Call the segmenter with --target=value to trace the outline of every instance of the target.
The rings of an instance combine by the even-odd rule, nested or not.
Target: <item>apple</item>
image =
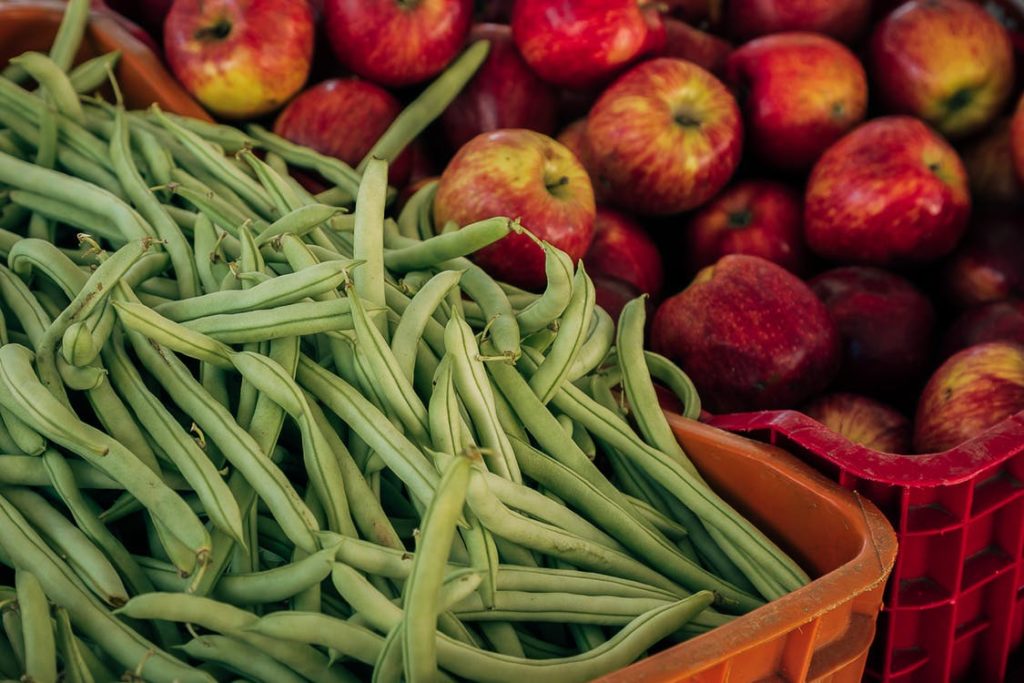
[[[778,182],[759,180],[740,181],[725,190],[693,215],[686,230],[687,252],[694,270],[710,265],[727,254],[744,254],[757,256],[779,264],[791,272],[799,273],[803,268],[802,222],[802,197],[791,188]]]
[[[592,240],[596,210],[592,186],[585,169],[568,149],[547,135],[524,129],[506,129],[481,134],[469,141],[457,152],[442,174],[434,200],[433,211],[436,226],[454,221],[461,226],[497,215],[518,219],[523,227],[537,237],[566,252],[574,262],[583,257]],[[540,290],[546,285],[543,250],[527,235],[514,233],[475,253],[474,260],[494,277],[527,289]]]
[[[341,64],[356,74],[385,86],[404,86],[425,81],[443,70],[462,49],[470,27],[473,5],[471,0],[324,0],[325,27],[331,48]]]
[[[613,321],[617,322],[624,306],[637,297],[642,296],[643,292],[629,282],[617,278],[613,276],[602,274],[593,274],[592,279],[595,289],[596,303],[610,315]],[[648,319],[653,312],[651,300],[648,296],[646,304]],[[588,275],[590,273],[588,265]]]
[[[571,88],[584,88],[604,82],[645,53],[656,52],[665,43],[664,27],[654,2],[646,5],[635,0],[517,0],[513,6],[511,24],[514,40],[527,63],[540,77],[554,84]]]
[[[891,407],[867,397],[849,393],[834,393],[819,397],[802,408],[802,412],[854,443],[884,453],[908,453],[911,449],[911,424],[909,419]]]
[[[745,41],[768,34],[791,31],[804,31],[821,33],[849,43],[860,37],[869,20],[871,0],[719,0],[724,4],[721,25],[731,37],[738,41]]]
[[[454,150],[480,133],[505,128],[527,128],[549,135],[555,131],[559,95],[554,88],[537,77],[524,62],[512,40],[511,31],[508,26],[496,24],[478,24],[470,30],[470,41],[488,39],[491,45],[487,58],[474,77],[442,115],[441,126],[450,145]]]
[[[641,214],[671,214],[695,208],[714,196],[730,180],[740,160],[742,143],[742,123],[736,101],[723,84],[707,71],[689,62],[667,58],[657,58],[634,67],[605,90],[588,115],[584,138],[587,162],[601,195],[613,198],[619,206]]]
[[[659,56],[681,59],[692,62],[718,76],[723,73],[726,60],[734,48],[728,41],[678,20],[667,17],[664,21],[666,36],[665,45]]]
[[[1024,346],[1010,342],[996,341],[971,346],[950,357],[935,371],[922,392],[917,409],[914,428],[914,447],[917,452],[926,453],[943,451],[954,447],[994,426],[1006,418],[1024,410]]]
[[[968,307],[1014,297],[1024,297],[1024,223],[1017,210],[1007,209],[1002,211],[990,210],[974,219],[966,241],[953,255],[945,267],[945,280],[951,301],[959,306]]]
[[[963,348],[990,341],[1008,341],[1024,344],[1024,299],[1013,299],[984,304],[968,310],[961,314],[953,323],[945,336],[943,347],[945,357]]]
[[[897,8],[876,26],[870,42],[871,83],[890,112],[910,114],[922,118],[948,137],[961,137],[982,129],[999,114],[1011,92],[1014,79],[1013,49],[1008,34],[995,18],[978,4],[964,0],[910,0]]]
[[[132,2],[128,0],[90,0],[90,7],[94,10],[107,11],[134,37],[151,49],[155,54],[160,54],[161,50],[156,41],[157,37],[161,36],[164,22],[173,0],[141,0],[141,2]]]
[[[979,204],[1020,204],[1024,198],[1024,186],[1016,173],[1013,155],[1010,118],[997,120],[984,135],[974,140],[960,151],[968,175],[972,199]]]
[[[654,317],[651,334],[652,348],[677,362],[693,381],[710,411],[727,412],[790,407],[801,403],[826,387],[838,370],[840,357],[839,335],[825,307],[801,280],[778,265],[755,256],[729,255],[699,272],[687,289],[661,303]]]
[[[1011,151],[1013,163],[1019,182],[1024,186],[1024,94],[1019,101],[1011,121],[1010,136]]]
[[[654,300],[660,295],[663,283],[663,271],[662,258],[658,247],[640,224],[625,214],[605,207],[598,207],[595,220],[593,240],[584,258],[588,274],[610,276],[630,284],[640,293],[646,293]]]
[[[965,170],[957,154],[941,137],[919,120],[901,115],[875,119],[861,125],[832,145],[815,164],[808,181],[805,197],[804,227],[806,242],[812,251],[825,258],[841,261],[880,265],[931,261],[952,251],[966,229],[970,203]]]
[[[291,0],[175,0],[164,24],[165,56],[177,80],[209,110],[224,118],[238,119],[259,116],[276,110],[302,88],[308,76],[312,59],[314,36],[313,14],[308,3]]]
[[[831,144],[864,119],[867,105],[867,82],[863,67],[853,53],[841,43],[822,35],[807,33],[778,33],[753,40],[734,51],[725,64],[725,80],[738,94],[744,114],[749,144],[764,161],[778,168],[797,170],[809,168]]]
[[[807,283],[826,307],[840,334],[843,348],[843,362],[837,382],[839,386],[873,394],[899,392],[922,378],[928,368],[935,315],[931,301],[906,279],[881,269],[861,266],[848,266],[826,271]]]
[[[309,147],[323,154],[333,156],[354,167],[358,164],[401,111],[402,106],[396,98],[380,87],[355,77],[324,81],[302,92],[278,116],[274,125],[275,133],[295,143]],[[389,169],[389,182],[397,186],[403,185],[408,178],[411,166],[411,148],[406,148]]]

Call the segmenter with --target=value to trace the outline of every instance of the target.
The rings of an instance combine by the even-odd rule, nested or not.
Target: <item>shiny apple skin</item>
[[[956,152],[941,137],[919,120],[900,115],[875,119],[863,124],[839,140],[824,153],[812,170],[806,190],[804,219],[805,239],[811,250],[825,258],[841,262],[880,265],[929,262],[947,254],[955,248],[966,228],[971,205],[965,170]]]
[[[461,226],[497,215],[519,220],[524,228],[568,254],[574,262],[582,258],[592,242],[596,209],[590,180],[581,164],[567,148],[548,136],[524,129],[507,129],[482,134],[465,144],[453,158],[441,176],[433,208],[435,224],[440,226],[452,220]],[[528,235],[511,234],[474,254],[474,261],[494,277],[530,290],[542,290],[546,283],[543,251]]]
[[[1002,210],[990,209],[977,215],[973,220],[966,240],[954,253],[946,265],[943,278],[951,302],[964,308],[1015,297],[1024,297],[1024,218],[1018,209],[1008,208]]]
[[[554,87],[537,77],[523,60],[512,40],[510,27],[497,24],[477,24],[470,30],[470,41],[488,39],[491,44],[487,59],[474,77],[442,115],[441,126],[452,149],[457,149],[480,133],[506,128],[526,128],[550,135],[555,131],[558,111],[558,95]]]
[[[961,155],[969,178],[972,200],[978,205],[1024,205],[1024,187],[1015,169],[1011,118],[1002,118],[993,123],[985,133],[973,139],[961,149]],[[1024,135],[1023,128],[1020,135]]]
[[[821,33],[849,43],[860,37],[868,23],[872,0],[724,0],[722,28],[737,41],[744,41],[768,34],[792,31],[805,31]]]
[[[164,23],[164,45],[165,57],[175,76],[189,92],[208,109],[219,116],[234,119],[249,118],[272,112],[287,102],[305,83],[311,66],[314,38],[314,22],[309,4],[304,0],[175,0]],[[221,22],[226,22],[227,35],[220,36]]]
[[[331,48],[341,64],[357,75],[386,86],[404,86],[422,82],[436,75],[450,63],[463,47],[470,27],[473,5],[472,0],[419,0],[413,3],[400,0],[324,0],[325,25]]]
[[[879,452],[897,454],[911,453],[911,437],[912,429],[910,420],[893,408],[868,397],[849,393],[834,393],[819,397],[802,408],[802,412],[854,443]]]
[[[829,146],[863,120],[867,106],[868,91],[865,71],[856,56],[841,43],[822,35],[807,33],[779,33],[756,39],[733,51],[725,65],[725,81],[737,92],[744,115],[748,143],[763,161],[775,167],[788,170],[808,169]]]
[[[962,350],[945,361],[934,373],[922,392],[916,413],[914,429],[914,449],[920,453],[941,452],[959,445],[1024,409],[1024,345],[1000,341],[980,344]]]
[[[644,227],[630,216],[606,207],[597,207],[593,240],[584,258],[588,273],[592,275],[600,274],[613,277],[629,283],[641,293],[645,293],[655,300],[660,295],[663,284],[663,265],[660,251]]]
[[[274,125],[274,132],[297,144],[310,147],[323,154],[335,157],[354,167],[359,163],[402,110],[402,105],[393,95],[376,85],[355,77],[326,80],[306,90],[294,99],[278,116]],[[400,187],[408,179],[411,167],[411,149],[407,148],[389,168],[389,182]]]
[[[511,25],[515,42],[527,64],[542,78],[551,83],[571,88],[585,88],[605,82],[642,55],[659,49],[664,41],[664,28],[655,7],[644,8],[635,0],[517,0],[513,7]]]
[[[743,134],[740,113],[735,100],[726,87],[710,73],[692,63],[668,58],[657,58],[636,66],[609,86],[595,104],[588,115],[584,138],[588,163],[601,196],[609,198],[621,207],[639,214],[658,215],[678,213],[700,206],[724,187],[733,174],[740,160]]]
[[[870,44],[870,59],[873,90],[890,112],[913,115],[921,118],[948,137],[962,137],[982,129],[1000,113],[1011,92],[1014,79],[1014,61],[1013,50],[1007,31],[981,5],[965,0],[910,0],[897,8],[875,27]]]
[[[948,356],[964,348],[982,343],[994,341],[1009,341],[1024,345],[1024,299],[1011,299],[981,305],[964,311],[953,323],[944,338],[943,349],[943,357]]]
[[[732,44],[718,36],[699,29],[679,20],[668,18],[664,20],[666,37],[665,46],[659,55],[660,56],[690,61],[707,70],[717,77],[722,77],[727,59],[734,49]]]
[[[696,270],[712,264],[722,257],[731,254],[743,254],[757,256],[773,262],[794,273],[803,271],[802,216],[802,197],[789,186],[772,181],[758,180],[741,181],[726,189],[692,216],[686,230],[687,249],[692,268]]]
[[[824,305],[801,280],[776,264],[754,256],[729,255],[701,271],[686,289],[663,302],[656,312],[651,331],[652,349],[676,361],[695,383],[704,404],[714,413],[794,407],[826,388],[839,368],[840,350],[839,335]]]
[[[859,266],[848,266],[829,270],[810,280],[808,284],[827,308],[841,336],[843,348],[842,367],[835,383],[841,387],[880,396],[906,389],[923,379],[930,362],[935,315],[931,301],[907,279],[878,268]]]

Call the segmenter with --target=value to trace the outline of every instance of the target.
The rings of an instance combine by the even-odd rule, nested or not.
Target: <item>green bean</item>
[[[529,380],[530,386],[538,396],[543,404],[547,404],[558,390],[567,380],[568,374],[582,347],[589,329],[595,305],[595,289],[581,261],[573,278],[572,296],[563,316],[559,332],[551,346],[547,355]]]
[[[370,665],[374,664],[384,643],[384,639],[370,630],[352,623],[317,613],[306,613],[291,611],[280,611],[265,615],[246,629],[271,638],[333,648],[345,656]]]
[[[458,399],[454,387],[452,355],[446,354],[439,364],[433,380],[433,392],[430,397],[428,412],[429,429],[432,443],[435,449],[445,453],[454,454],[462,452],[464,448],[472,444],[472,438],[465,423],[460,414]]]
[[[355,212],[354,246],[353,257],[364,262],[352,275],[356,293],[369,304],[377,306],[385,306],[383,244],[381,236],[385,209],[387,182],[387,163],[375,160],[368,165],[360,183]],[[375,324],[383,335],[387,336],[387,327],[383,316],[375,316]]]
[[[68,71],[71,67],[81,44],[89,19],[89,0],[69,0],[56,35],[49,51],[49,56],[60,69]]]
[[[116,570],[105,556],[78,527],[70,522],[41,496],[29,489],[6,487],[0,491],[52,545],[62,556],[66,557],[84,584],[104,602],[114,606],[122,604],[128,600],[128,595]]]
[[[575,381],[594,371],[607,357],[611,351],[615,336],[615,323],[607,312],[599,306],[594,309],[593,319],[589,333],[571,367],[567,376],[568,381]]]
[[[146,130],[137,128],[130,131],[131,137],[135,142],[148,170],[148,176],[151,183],[156,186],[168,186],[172,181],[173,159],[169,152],[164,148],[153,134]],[[184,209],[164,203],[162,208],[184,229],[182,221]],[[157,190],[159,198],[166,202],[169,195],[166,189]]]
[[[15,572],[18,605],[21,616],[25,647],[25,677],[29,680],[44,683],[57,681],[57,655],[53,629],[50,618],[50,609],[46,594],[37,577],[27,569],[18,568]]]
[[[36,574],[46,594],[56,605],[66,608],[72,620],[82,632],[129,670],[137,670],[147,680],[171,682],[175,681],[212,683],[212,677],[188,666],[157,648],[126,624],[115,618],[92,597],[81,584],[76,574],[52,552],[21,515],[4,497],[0,494],[0,534],[4,549],[17,568],[29,568]]]
[[[157,198],[147,187],[133,162],[129,144],[128,129],[123,112],[118,111],[115,117],[115,130],[110,142],[110,153],[115,172],[123,188],[144,218],[152,225],[158,237],[162,240],[171,260],[177,280],[177,293],[182,298],[195,297],[199,292],[199,281],[192,252],[189,245],[177,225],[166,212]]]
[[[239,130],[231,126],[213,123],[188,116],[184,116],[169,112],[162,112],[165,117],[198,135],[209,142],[219,145],[227,153],[231,154],[239,152],[251,147],[254,141]]]
[[[376,158],[392,163],[407,145],[413,141],[427,126],[443,112],[470,80],[485,60],[490,48],[490,42],[482,40],[475,42],[450,64],[443,73],[422,91],[419,96],[400,113],[367,153],[357,168],[357,172],[363,173]]]
[[[76,93],[83,94],[91,93],[105,84],[120,60],[121,56],[121,50],[115,50],[87,60],[70,70],[68,77],[72,87]]]
[[[693,383],[690,379],[679,367],[663,356],[650,351],[645,351],[645,358],[650,375],[660,381],[674,393],[684,405],[683,416],[692,419],[697,419],[701,413],[701,405],[699,396]]]
[[[431,206],[436,193],[438,181],[434,180],[424,184],[409,198],[399,214],[397,223],[398,231],[402,236],[413,239],[419,239],[418,223],[420,211]]]
[[[532,593],[508,591],[497,592],[495,608],[487,609],[477,595],[470,596],[454,606],[453,611],[461,619],[468,622],[493,621],[520,621],[589,624],[608,626],[625,625],[634,618],[648,611],[661,607],[676,600],[636,598],[581,596],[577,594],[558,592]]]
[[[194,624],[238,639],[258,649],[315,683],[349,683],[352,678],[335,667],[328,667],[327,658],[312,648],[298,644],[280,641],[246,631],[258,618],[255,614],[208,598],[187,594],[154,592],[136,596],[115,613],[137,619],[155,619]]]
[[[226,636],[205,635],[193,639],[180,648],[183,652],[191,657],[205,661],[213,661],[225,665],[235,672],[255,680],[272,681],[286,683],[302,683],[307,680],[257,648]]]
[[[25,659],[25,649],[24,636],[20,613],[9,605],[0,608],[2,615],[3,628],[9,642],[14,658],[13,665],[18,669],[20,678],[20,672],[24,669]],[[10,563],[9,559],[4,556],[3,561],[6,563]]]
[[[265,221],[248,216],[208,188],[202,190],[181,184],[179,169],[173,169],[174,181],[168,187],[174,194],[181,197],[196,208],[199,212],[207,216],[212,222],[232,236],[237,238],[237,228],[248,220],[258,232],[266,229],[267,225]]]
[[[94,683],[94,678],[83,655],[82,648],[73,633],[69,615],[66,609],[58,607],[55,611],[56,631],[56,644],[63,666],[63,679],[68,683]]]
[[[36,456],[5,454],[0,459],[0,483],[7,485],[40,487],[49,485],[48,475],[42,461]],[[74,476],[84,488],[115,490],[123,489],[122,485],[86,463],[76,461],[71,464],[74,470]],[[175,486],[181,486],[184,482],[176,481]]]
[[[37,347],[51,322],[49,315],[43,310],[36,298],[23,281],[15,273],[0,264],[0,295],[13,312],[33,347]]]
[[[480,438],[481,444],[493,453],[486,460],[490,470],[519,484],[522,479],[511,445],[497,415],[493,393],[473,332],[457,312],[453,312],[445,331],[445,345],[452,357],[455,385],[462,398]]]
[[[294,144],[256,124],[249,124],[246,128],[250,135],[258,141],[259,146],[278,155],[294,166],[310,170],[314,170],[347,194],[349,200],[340,203],[349,203],[357,194],[361,175],[339,159],[320,154],[311,149]]]
[[[211,315],[192,319],[181,323],[185,328],[205,335],[225,344],[234,344],[265,341],[277,338],[352,330],[355,324],[350,311],[350,299],[304,302],[284,305],[273,309]]]
[[[321,226],[334,217],[343,212],[338,208],[320,204],[310,204],[296,209],[284,215],[259,234],[256,241],[258,245],[269,244],[274,238],[283,234],[290,233],[302,236]]]
[[[689,535],[687,528],[676,522],[665,515],[652,505],[643,500],[632,497],[627,497],[629,503],[635,509],[655,527],[660,532],[667,538],[673,541],[678,541],[685,538]]]
[[[47,442],[42,436],[23,421],[15,414],[6,408],[0,406],[0,416],[8,434],[15,444],[19,452],[29,455],[39,455],[47,448]]]
[[[574,269],[572,259],[564,252],[545,242],[539,243],[545,254],[545,271],[547,284],[544,293],[520,311],[517,316],[522,335],[528,335],[543,329],[562,316],[570,302],[573,291]]]
[[[214,291],[201,296],[162,305],[156,308],[157,313],[175,322],[182,322],[213,315],[257,311],[291,304],[335,290],[343,283],[349,272],[357,263],[352,261],[337,260],[313,265],[298,269],[293,273],[279,276],[258,284],[247,290],[228,292]]]
[[[144,305],[127,301],[115,301],[114,306],[120,322],[126,329],[143,335],[147,338],[172,350],[221,368],[231,368],[233,352],[230,347],[178,323],[171,321]]]
[[[27,51],[9,61],[21,67],[46,90],[49,96],[60,112],[79,122],[83,119],[83,111],[76,92],[64,69],[49,57],[37,52]]]
[[[398,249],[389,250],[384,253],[384,264],[390,270],[396,272],[405,272],[432,267],[442,262],[455,258],[465,256],[494,243],[514,231],[518,233],[522,229],[515,223],[506,218],[491,218],[468,225],[455,232],[437,236],[419,243]]]
[[[108,224],[102,216],[88,211],[82,210],[61,200],[33,192],[15,190],[10,193],[11,201],[18,206],[44,216],[53,221],[67,225],[108,240],[115,244],[119,244],[126,241],[116,227]]]

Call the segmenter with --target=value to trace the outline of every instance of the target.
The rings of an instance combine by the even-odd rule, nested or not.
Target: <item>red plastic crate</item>
[[[913,456],[886,454],[855,445],[805,415],[792,411],[766,411],[709,417],[712,425],[771,443],[798,456],[846,488],[857,491],[874,502],[890,521],[898,534],[899,554],[887,587],[876,638],[869,660],[866,678],[891,683],[931,683],[947,681],[1004,681],[1009,654],[1024,641],[1024,411],[1015,415],[968,442],[942,453]]]

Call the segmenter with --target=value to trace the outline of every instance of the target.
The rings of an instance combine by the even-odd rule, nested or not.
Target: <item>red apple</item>
[[[964,0],[911,0],[901,5],[877,25],[871,38],[870,55],[873,84],[883,103],[891,112],[911,114],[920,117],[948,136],[963,136],[982,129],[998,115],[1010,94],[1014,78],[1013,49],[1006,31],[997,20],[978,4]]]
[[[802,408],[802,412],[854,443],[876,451],[899,454],[911,452],[911,424],[909,419],[891,407],[867,397],[848,393],[835,393],[819,397]]]
[[[768,164],[785,169],[808,169],[831,144],[863,120],[867,105],[867,83],[863,67],[853,53],[839,42],[822,35],[806,33],[780,33],[753,40],[732,53],[726,64],[726,80],[739,95],[744,113],[749,144]]]
[[[722,27],[736,40],[743,41],[772,33],[791,31],[808,31],[826,34],[848,43],[859,37],[867,25],[870,13],[871,0],[720,0],[724,3]]]
[[[934,373],[922,392],[917,409],[914,430],[914,447],[917,452],[928,453],[947,450],[960,444],[1024,409],[1024,345],[998,341],[979,344],[960,351],[944,362]]]
[[[470,41],[485,39],[490,41],[491,47],[486,60],[474,77],[442,115],[441,124],[449,144],[455,149],[480,133],[505,128],[527,128],[550,135],[555,130],[558,102],[557,93],[553,87],[538,78],[524,62],[512,40],[511,31],[508,26],[496,24],[479,24],[470,31]]]
[[[1018,177],[1014,165],[1010,120],[1004,118],[995,122],[985,134],[962,149],[962,157],[968,175],[972,199],[978,204],[1020,204],[1024,199],[1024,185]]]
[[[951,300],[956,304],[967,307],[1014,297],[1024,297],[1024,223],[1017,210],[1010,209],[1003,211],[990,211],[975,218],[966,241],[954,254],[946,267],[945,279]]]
[[[324,81],[306,90],[293,100],[277,117],[274,127],[275,133],[295,143],[310,147],[323,154],[333,156],[353,166],[358,164],[403,108],[398,100],[385,90],[373,84],[354,77]],[[407,148],[389,168],[389,182],[397,186],[402,186],[410,175],[411,150]]]
[[[597,274],[592,277],[595,289],[596,303],[608,313],[614,321],[618,321],[621,312],[625,305],[644,293],[632,284],[609,275]],[[649,319],[653,311],[651,299],[647,297],[646,304]],[[588,275],[590,273],[588,265]]]
[[[1024,300],[1017,299],[989,303],[967,310],[956,319],[946,334],[943,347],[945,357],[963,348],[990,341],[1008,341],[1024,344]]]
[[[596,214],[593,240],[584,258],[588,273],[592,275],[603,275],[613,277],[631,284],[641,293],[645,293],[655,299],[659,296],[663,283],[663,269],[660,251],[643,227],[633,219],[621,213],[605,207],[599,207]]]
[[[664,43],[664,27],[654,4],[645,7],[635,0],[517,0],[513,7],[511,25],[515,42],[527,63],[540,76],[551,83],[572,88],[583,88],[604,82],[643,54],[655,51]]]
[[[693,27],[685,22],[673,19],[665,19],[666,41],[660,56],[675,58],[692,62],[718,76],[723,73],[726,60],[734,48],[729,42],[717,36]]]
[[[1024,94],[1019,101],[1011,121],[1010,138],[1011,151],[1013,163],[1019,182],[1024,185]]]
[[[169,11],[173,0],[145,0],[141,3],[129,2],[125,0],[90,0],[90,7],[94,10],[109,12],[130,34],[144,44],[156,54],[160,54],[161,50],[156,41],[157,37],[161,36],[164,19]]]
[[[810,287],[826,306],[841,335],[843,350],[843,362],[837,382],[840,386],[873,394],[903,390],[922,378],[928,367],[935,316],[930,300],[904,278],[877,268],[850,266],[827,271],[809,281]]]
[[[324,11],[327,34],[331,47],[341,64],[359,76],[387,86],[404,86],[427,80],[444,69],[463,47],[470,26],[473,4],[470,0],[324,0]]]
[[[165,56],[176,78],[206,107],[219,116],[236,119],[254,117],[276,110],[301,89],[307,78],[311,65],[314,35],[313,15],[308,3],[291,0],[175,0],[164,24]]]
[[[957,154],[940,136],[916,119],[895,116],[875,119],[860,126],[829,148],[814,166],[806,189],[804,223],[806,241],[812,250],[823,257],[840,261],[884,265],[908,262],[927,262],[947,254],[954,248],[966,229],[970,203],[965,170]]]
[[[707,408],[718,413],[795,406],[826,387],[838,368],[840,354],[839,337],[825,307],[801,280],[776,264],[754,256],[730,255],[699,272],[690,287],[661,304],[654,318],[651,337],[653,349],[675,360],[693,379]]]
[[[499,215],[519,220],[525,229],[568,254],[575,262],[584,255],[592,240],[596,210],[591,183],[584,168],[569,150],[548,136],[524,129],[508,129],[481,134],[464,145],[449,163],[440,180],[432,209],[437,226],[453,220],[460,226]],[[540,290],[546,283],[543,251],[526,234],[512,234],[475,253],[474,260],[496,278],[527,289]]]
[[[686,232],[687,249],[693,269],[700,269],[729,254],[744,254],[758,256],[774,262],[795,273],[802,269],[803,253],[801,224],[802,218],[801,197],[788,186],[772,181],[750,180],[740,182],[727,189],[693,215]]]
[[[584,137],[588,164],[602,195],[610,197],[622,207],[642,214],[671,214],[695,208],[714,196],[728,181],[737,167],[741,155],[742,129],[739,110],[734,99],[722,83],[708,72],[692,63],[668,58],[659,58],[638,65],[622,76],[604,92],[589,113]]]

